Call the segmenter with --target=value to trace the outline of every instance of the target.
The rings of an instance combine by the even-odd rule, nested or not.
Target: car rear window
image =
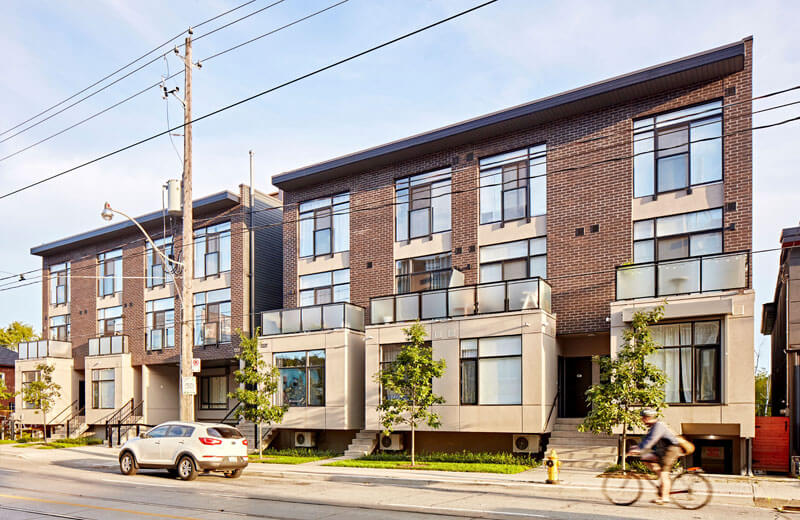
[[[236,439],[243,438],[243,436],[237,429],[228,427],[215,427],[206,429],[209,436],[220,438],[231,439]]]

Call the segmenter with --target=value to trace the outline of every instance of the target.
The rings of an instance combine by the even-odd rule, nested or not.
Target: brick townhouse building
[[[194,279],[192,289],[194,315],[182,318],[180,301],[170,271],[132,222],[128,220],[31,248],[31,253],[43,257],[42,319],[44,340],[20,344],[15,376],[22,385],[39,376],[35,366],[43,362],[55,366],[54,378],[63,388],[50,416],[53,427],[69,425],[71,434],[93,428],[102,437],[106,418],[131,414],[147,425],[178,418],[180,320],[193,320],[194,357],[201,359],[201,372],[197,375],[196,418],[209,421],[222,419],[234,405],[226,396],[235,384],[232,373],[239,365],[234,358],[238,343],[237,330],[251,331],[250,316],[280,306],[281,264],[281,219],[280,200],[255,191],[254,212],[249,212],[249,187],[240,184],[238,192],[224,191],[194,201]],[[158,211],[135,218],[166,254],[180,261],[182,220]],[[41,417],[18,395],[16,418],[27,424],[41,424]],[[254,280],[254,305],[251,310],[250,217],[255,231]]]
[[[15,392],[15,364],[17,357],[17,353],[9,348],[0,345],[0,381],[3,381],[6,388],[11,393]],[[14,400],[9,398],[8,400],[0,400],[0,422],[4,417],[2,410],[13,410]]]
[[[606,464],[618,440],[579,434],[575,428],[588,411],[583,392],[600,377],[591,355],[614,355],[634,312],[667,301],[665,318],[653,331],[663,348],[654,359],[668,374],[666,421],[699,445],[694,459],[710,471],[739,472],[746,468],[748,440],[754,436],[753,358],[753,295],[749,265],[752,231],[751,107],[752,87],[752,38],[281,174],[271,179],[284,195],[283,310],[263,314],[262,350],[281,373],[280,401],[291,406],[275,442],[367,451],[377,442],[389,449],[403,446],[405,431],[378,440],[380,389],[373,377],[381,365],[392,361],[405,338],[402,329],[418,319],[425,325],[435,358],[447,360],[446,373],[433,387],[447,402],[437,408],[443,423],[437,432],[424,428],[416,439],[420,450],[539,451],[546,442],[574,465]]]

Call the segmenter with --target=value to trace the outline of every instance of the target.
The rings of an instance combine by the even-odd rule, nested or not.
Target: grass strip
[[[249,455],[249,462],[254,463],[279,464],[293,464],[293,465],[327,459],[340,455],[340,453],[324,450],[302,449],[286,449],[280,450],[268,449],[263,452],[263,458],[259,457],[258,453]]]
[[[473,472],[507,474],[516,474],[530,469],[534,466],[518,464],[469,462],[418,462],[412,467],[410,461],[384,460],[367,460],[363,458],[361,459],[337,461],[325,464],[327,466],[366,468],[391,469],[424,470],[459,472]]]

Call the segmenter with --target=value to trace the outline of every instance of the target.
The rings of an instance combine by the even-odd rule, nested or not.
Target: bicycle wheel
[[[672,482],[670,497],[678,506],[684,509],[694,510],[703,507],[711,500],[713,493],[712,486],[710,480],[700,473],[694,472],[683,472],[676,477]]]
[[[641,497],[643,490],[643,483],[640,476],[635,473],[628,473],[617,478],[611,477],[603,477],[602,490],[605,497],[615,505],[626,506],[633,504]]]

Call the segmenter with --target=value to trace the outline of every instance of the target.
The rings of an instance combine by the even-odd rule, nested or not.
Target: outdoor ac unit
[[[385,435],[380,437],[380,449],[388,451],[398,451],[403,450],[402,434],[396,434]]]
[[[540,439],[539,435],[513,435],[513,452],[518,453],[536,453],[540,451]]]
[[[308,448],[315,447],[315,436],[313,432],[303,431],[305,432],[296,432],[294,437],[295,441],[294,443],[295,447],[299,447]]]

